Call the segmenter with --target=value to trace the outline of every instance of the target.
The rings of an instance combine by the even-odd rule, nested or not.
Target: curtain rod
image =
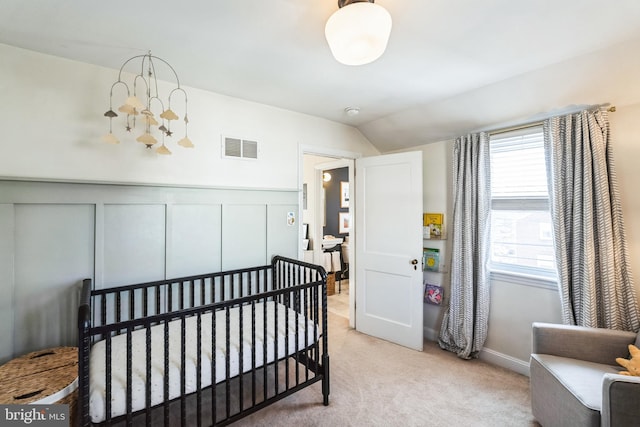
[[[486,131],[490,135],[495,135],[529,128],[538,126],[542,126],[544,123],[544,118],[543,120],[539,120],[532,122],[525,123],[518,125]],[[595,107],[608,107],[607,110],[609,112],[616,112],[616,106],[612,106],[608,103],[604,104],[593,106]],[[582,111],[583,109],[575,111]]]
[[[542,126],[544,122],[542,121],[535,121],[537,122],[532,122],[520,125],[497,129],[492,131],[487,132],[490,136],[520,130],[538,126]]]

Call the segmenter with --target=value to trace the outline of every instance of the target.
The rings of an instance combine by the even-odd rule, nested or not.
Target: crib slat
[[[170,426],[169,419],[169,324],[165,319],[164,324],[164,385],[163,383],[164,390],[164,398],[163,402],[164,408],[164,427]],[[171,292],[168,293],[171,295]]]
[[[202,321],[201,314],[202,313],[198,312],[197,317],[197,335],[196,378],[196,389],[197,397],[196,395],[197,407],[197,426],[200,427],[202,424],[202,386],[201,382],[202,368]]]
[[[299,385],[300,364],[299,353],[300,349],[299,336],[299,313],[297,309],[295,312],[295,349],[294,358],[296,362],[295,367],[295,382],[296,386]],[[299,303],[299,290],[294,292],[294,304]],[[304,342],[306,348],[307,340],[305,335]]]
[[[263,337],[265,337],[263,340],[263,365],[266,365],[268,352],[266,339],[268,326],[267,307],[268,300],[265,296],[262,301],[263,301],[263,314],[262,312],[263,320]],[[263,393],[264,399],[268,399],[268,390],[267,371],[266,366],[263,369]]]
[[[156,308],[155,314],[160,314],[161,312],[161,295],[160,286],[156,286],[155,288]]]
[[[146,426],[149,427],[151,426],[151,390],[152,386],[151,375],[151,325],[147,322],[146,329],[146,373],[145,396],[145,406]]]
[[[121,294],[122,293],[118,292],[116,294],[116,300],[115,311],[116,309],[115,315],[116,319],[116,323],[120,323],[121,319]]]
[[[211,373],[212,395],[211,401],[212,418],[212,422],[214,425],[217,421],[217,383],[216,379],[217,375],[217,341],[216,318],[217,310],[213,310],[211,318],[212,340],[211,346],[212,364]]]
[[[195,307],[195,288],[194,281],[192,280],[189,281],[190,297],[190,307]]]
[[[306,289],[302,289],[303,297],[303,312],[305,316],[308,316],[309,304],[308,306],[309,292],[309,288],[304,288]],[[305,381],[309,381],[309,369],[308,364],[305,364]],[[309,347],[305,346],[304,354],[307,359],[311,356],[309,351]],[[308,328],[308,322],[305,322],[305,340],[309,333]]]
[[[143,304],[143,316],[144,318],[148,317],[148,293],[150,289],[151,288],[146,288],[142,290]]]
[[[274,392],[276,396],[278,394],[279,386],[279,364],[276,362],[274,365]],[[274,311],[274,330],[277,330],[279,325],[278,316],[278,311],[276,308]],[[278,339],[274,339],[274,357],[276,361],[279,354],[278,349]]]
[[[255,301],[252,301],[251,304],[251,346],[252,350],[251,357],[251,386],[252,402],[252,406],[256,406],[256,344],[256,312]]]
[[[317,319],[319,319],[320,291],[319,287],[316,286],[314,289],[314,312],[312,318],[315,320],[314,325],[314,332],[316,337],[319,336],[318,328],[317,323]],[[319,341],[316,340],[314,343],[314,360],[319,361],[320,359],[320,350]]]
[[[181,340],[181,348],[180,381],[180,401],[181,423],[182,426],[186,426],[186,358],[186,319],[183,313],[181,317],[181,332],[180,336]]]
[[[247,282],[246,280],[247,286],[245,295],[252,295],[252,277],[253,277],[251,272],[248,272],[247,275]]]
[[[129,293],[129,319],[134,319],[135,317],[135,295],[134,290],[130,290]]]
[[[230,415],[230,396],[231,392],[230,385],[230,323],[230,316],[229,305],[224,309],[226,310],[225,323],[225,363],[226,401],[226,411],[225,416],[227,419]]]
[[[239,385],[238,402],[240,413],[243,409],[244,383],[244,344],[243,340],[244,334],[244,322],[243,311],[244,307],[242,304],[238,307],[239,311],[239,320],[238,336],[237,340],[239,347],[239,370],[238,381]]]
[[[178,286],[179,304],[179,309],[182,310],[185,308],[184,303],[185,305],[185,300],[184,295],[185,291],[184,282],[178,282]]]
[[[106,351],[106,355],[109,356],[105,358],[106,368],[106,389],[105,393],[106,411],[106,419],[109,424],[111,417],[112,409],[111,405],[112,389],[112,368],[111,364],[112,344],[111,334],[107,334],[106,339],[105,345]]]
[[[289,350],[289,338],[290,322],[289,310],[285,310],[284,321],[284,329],[286,332],[284,338],[284,355],[288,354]],[[289,390],[289,364],[290,358],[286,356],[285,361],[285,390]],[[286,308],[290,307],[289,306],[289,293],[283,295],[283,302]]]
[[[101,295],[101,326],[107,324],[107,300],[106,302],[107,296],[105,295]],[[101,339],[104,339],[104,334],[102,337],[101,335]]]
[[[126,331],[126,416],[127,426],[132,426],[132,401],[133,397],[132,392],[132,338],[131,334],[133,329],[130,326]]]

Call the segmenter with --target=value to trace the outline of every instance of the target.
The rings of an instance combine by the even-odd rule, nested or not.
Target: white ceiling
[[[335,62],[324,38],[324,23],[337,8],[337,0],[205,0],[171,1],[2,0],[0,15],[0,43],[117,69],[128,58],[149,51],[173,64],[182,84],[338,121],[358,127],[367,138],[383,152],[448,139],[467,132],[517,123],[577,105],[610,103],[622,106],[640,102],[640,0],[561,0],[376,0],[392,14],[393,28],[386,53],[376,62],[354,68]],[[362,110],[356,118],[345,115],[344,107],[356,106]]]

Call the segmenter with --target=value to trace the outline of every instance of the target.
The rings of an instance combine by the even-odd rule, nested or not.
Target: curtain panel
[[[637,302],[627,253],[622,212],[613,161],[608,113],[600,108],[548,119],[544,124],[545,155],[548,175],[550,202],[563,321],[567,324],[633,331],[637,331],[640,326]]]
[[[458,138],[454,146],[453,173],[453,215],[451,231],[452,243],[451,284],[449,303],[444,315],[439,337],[439,347],[455,353],[460,357],[466,359],[477,357],[485,342],[488,330],[489,302],[489,281],[486,267],[490,233],[489,226],[490,203],[489,170],[489,137],[485,132]]]

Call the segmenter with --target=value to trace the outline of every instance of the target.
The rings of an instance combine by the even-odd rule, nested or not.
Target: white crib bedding
[[[133,412],[146,408],[146,383],[151,387],[151,406],[163,403],[164,396],[164,324],[151,327],[151,381],[146,380],[146,328],[132,332],[132,408]],[[278,359],[295,353],[314,343],[318,338],[316,324],[299,314],[296,321],[296,311],[271,301],[267,303],[267,364],[276,360],[274,353],[274,343],[277,338]],[[106,366],[105,361],[106,345],[103,339],[92,346],[90,358],[90,414],[92,422],[98,423],[106,420]],[[127,370],[126,353],[126,334],[111,339],[111,417],[126,414],[126,374]],[[252,369],[252,354],[255,354],[255,367],[264,365],[263,303],[256,303],[255,308],[255,347],[252,351],[251,306],[244,306],[242,315],[243,329],[243,373]],[[181,340],[181,319],[169,322],[169,399],[179,397],[181,387],[180,372],[182,351]],[[186,319],[185,366],[185,393],[195,392],[197,387],[197,317],[190,317]],[[212,313],[201,315],[201,388],[211,385]],[[216,364],[215,381],[220,382],[226,378],[226,310],[216,312]],[[239,375],[240,365],[239,322],[240,314],[239,307],[229,309],[230,331],[230,344],[229,357],[230,367],[229,378]],[[288,331],[285,322],[286,310],[289,316]],[[278,324],[274,329],[276,308]],[[285,336],[288,336],[288,348],[285,348]],[[296,349],[296,322],[298,336]]]

